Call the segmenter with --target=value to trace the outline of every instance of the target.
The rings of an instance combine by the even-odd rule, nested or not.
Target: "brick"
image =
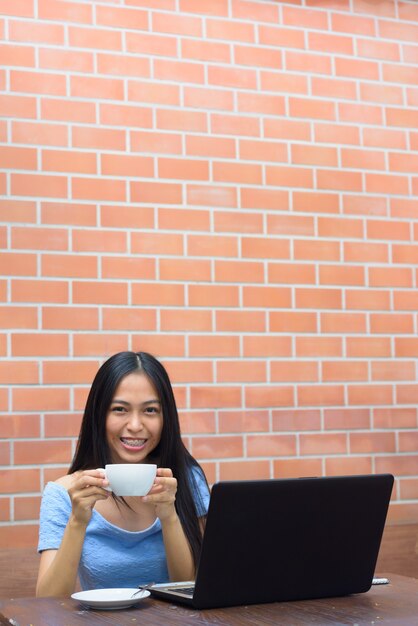
[[[113,28],[122,28],[138,30],[147,30],[148,26],[148,12],[135,8],[113,7],[99,6],[96,7],[96,21],[99,26],[109,26]]]
[[[32,388],[28,389],[22,388],[16,388],[12,389],[12,407],[13,411],[40,411],[65,410],[69,410],[70,394],[70,390],[65,388],[55,387],[52,388],[45,387],[41,388]],[[29,490],[28,486],[25,487]]]
[[[96,208],[94,205],[86,204],[80,204],[61,202],[50,202],[46,201],[41,203],[41,220],[42,224],[49,224],[54,225],[58,224],[66,226],[74,225],[75,226],[97,226]]]
[[[68,194],[68,182],[66,177],[62,176],[51,176],[40,174],[20,174],[14,173],[11,177],[11,191],[13,195],[22,196],[52,197],[61,198],[66,198]]]
[[[20,0],[16,2],[12,5],[6,0],[1,0],[0,6],[1,14],[3,15],[7,15],[23,17],[34,17],[34,8],[31,0]]]
[[[138,329],[147,330],[156,330],[156,311],[131,307],[129,309],[105,308],[103,310],[103,330],[132,330],[134,331]],[[138,303],[137,298],[135,298],[133,303],[134,305]]]
[[[319,189],[346,191],[363,191],[362,177],[360,173],[354,172],[349,172],[333,170],[317,170],[317,185]],[[372,191],[371,189],[367,191]]]
[[[351,77],[356,79],[379,80],[379,66],[377,62],[373,61],[368,61],[360,59],[352,59],[340,57],[335,57],[335,68],[336,76]]]
[[[372,472],[372,461],[371,457],[365,456],[356,456],[352,457],[343,457],[325,458],[325,466],[327,475],[336,476],[340,475],[371,474]]]
[[[14,516],[15,520],[32,520],[37,518],[39,514],[41,498],[40,496],[35,496],[31,497],[18,497],[14,499]]]
[[[176,106],[180,106],[180,91],[178,85],[150,82],[136,81],[130,80],[128,83],[128,100],[138,101],[142,104],[146,103],[153,104],[167,105]],[[175,119],[179,119],[178,112],[177,110]],[[173,114],[175,112],[171,111],[169,112]],[[184,116],[180,115],[180,119]]]
[[[131,235],[131,251],[135,254],[161,254],[182,255],[184,252],[184,243],[182,234],[161,233],[157,232],[151,233],[141,232],[143,233],[137,233],[133,232]]]
[[[259,43],[263,45],[272,46],[282,48],[288,48],[305,49],[305,44],[304,35],[303,31],[298,28],[293,29],[291,28],[285,28],[274,26],[265,26],[261,24],[258,28],[259,38]]]
[[[257,213],[247,213],[234,211],[232,212],[227,212],[217,211],[214,217],[214,228],[215,232],[237,232],[239,228],[239,233],[248,233],[259,234],[263,232],[263,216]]]
[[[0,113],[2,117],[36,118],[36,100],[34,97],[9,95],[3,95],[0,104]]]
[[[13,121],[12,124],[12,138],[13,142],[40,146],[44,145],[59,146],[65,147],[68,146],[68,129],[65,125],[59,124],[54,124],[35,122]]]
[[[199,63],[183,61],[174,61],[166,59],[162,60],[158,59],[154,59],[154,75],[157,80],[170,80],[180,82],[180,83],[185,82],[197,84],[205,84],[205,76],[204,67]]]
[[[396,314],[390,313],[372,313],[370,316],[370,325],[372,333],[409,334],[413,334],[413,318],[411,314],[404,314],[396,312]]]
[[[27,46],[13,45],[8,43],[0,45],[0,61],[3,66],[16,67],[22,66],[23,67],[35,67],[35,61],[34,48]]]
[[[354,169],[377,170],[386,170],[385,157],[384,152],[379,151],[356,149],[341,149],[341,159],[342,167],[347,168]]]
[[[208,66],[208,84],[216,86],[240,89],[257,89],[257,74],[254,69],[250,69],[238,67],[227,67],[212,65]]]
[[[67,99],[61,99],[43,98],[41,101],[41,119],[45,120],[84,123],[95,123],[96,119],[96,110],[95,103],[91,102],[76,101]],[[73,143],[74,147],[79,147],[75,141],[73,134]],[[83,133],[89,130],[83,127]],[[77,129],[73,128],[73,132]]]
[[[363,314],[339,312],[326,313],[325,312],[320,314],[321,331],[324,333],[366,333],[366,316]]]
[[[113,78],[109,78],[80,76],[72,76],[70,83],[70,93],[71,97],[80,98],[94,98],[117,100],[123,100],[123,89],[124,89],[122,80],[118,80]]]
[[[12,247],[16,249],[50,250],[63,251],[68,248],[68,233],[63,229],[28,227],[21,226],[12,228]]]
[[[296,454],[296,437],[292,435],[285,435],[269,434],[267,435],[248,435],[247,440],[247,453],[249,457],[282,456],[290,456]]]
[[[270,474],[269,461],[258,461],[260,460],[252,461],[247,460],[243,461],[221,461],[219,464],[219,480],[245,480],[266,479],[270,478]]]
[[[325,409],[324,414],[324,427],[328,430],[339,430],[370,429],[371,424],[370,409],[340,409],[336,410],[332,409]]]
[[[103,257],[101,260],[102,278],[123,278],[136,280],[141,279],[155,279],[156,275],[155,264],[155,259],[146,259],[130,256],[126,258],[122,257]]]
[[[249,408],[259,408],[293,406],[294,404],[294,392],[291,386],[270,385],[268,386],[247,386],[244,388],[245,398],[245,406]]]
[[[208,41],[204,40],[182,39],[181,42],[181,57],[184,59],[188,59],[201,61],[227,63],[231,63],[231,48],[229,44]]]
[[[383,405],[391,404],[393,399],[393,393],[391,385],[372,385],[352,385],[348,387],[348,403],[351,405]]]
[[[211,311],[203,310],[181,310],[165,309],[160,311],[160,323],[162,331],[192,331],[205,332],[212,331],[212,318]]]
[[[100,105],[100,124],[114,126],[112,125],[129,127],[150,128],[152,127],[152,111],[150,108],[121,104],[116,104],[104,103]],[[131,150],[136,151],[134,145],[131,145]]]
[[[133,155],[121,155],[103,154],[100,159],[101,163],[101,173],[105,175],[116,176],[123,176],[134,177],[140,174],[144,177],[153,177],[154,169],[153,159],[151,158]]]
[[[266,364],[262,361],[224,361],[217,362],[216,371],[216,381],[219,383],[227,383],[254,382],[263,383],[267,382],[267,377]]]
[[[214,207],[237,207],[237,190],[233,187],[210,184],[211,185],[187,185],[187,204],[192,205]]]
[[[321,417],[319,410],[277,410],[272,412],[273,420],[273,431],[297,431],[316,430],[320,428]]]
[[[138,206],[130,202],[129,206],[119,205],[104,205],[100,207],[100,222],[102,227],[135,229],[148,228],[152,228],[154,225],[154,210],[151,208]]]
[[[331,166],[338,166],[338,154],[336,148],[315,146],[307,144],[296,144],[291,146],[291,162],[295,164]]]
[[[278,48],[268,48],[236,44],[234,47],[234,59],[236,64],[238,65],[269,68],[274,69],[282,69],[283,65],[282,58],[282,51]]]
[[[285,66],[288,71],[303,72],[313,74],[319,74],[332,75],[331,57],[320,54],[314,54],[311,52],[303,52],[285,51]]]
[[[390,295],[388,290],[377,290],[351,289],[346,292],[346,309],[388,310],[390,309]]]
[[[391,198],[390,201],[390,214],[392,217],[399,218],[405,217],[408,218],[412,218],[415,214],[417,204],[415,199]]]
[[[25,361],[13,361],[3,360],[0,364],[0,377],[3,384],[11,385],[30,384],[39,384],[39,372],[38,365],[35,361],[31,362]]]
[[[42,309],[42,328],[50,330],[98,330],[98,310],[94,307],[61,307],[49,306]],[[59,335],[63,347],[61,349],[65,349],[65,355],[68,349],[65,339],[65,335]],[[54,338],[53,344],[57,342],[57,338]],[[38,339],[41,341],[41,337]]]
[[[36,223],[36,203],[31,201],[9,200],[0,200],[0,220],[11,223],[15,222],[18,223],[22,222],[27,223]]]
[[[31,254],[7,252],[2,252],[0,256],[0,275],[11,276],[35,276],[37,273],[37,258],[35,254]]]
[[[290,308],[291,306],[292,296],[290,288],[283,288],[264,286],[244,286],[242,289],[243,304],[245,308],[249,308],[253,307],[258,308]]]
[[[260,73],[261,77],[261,87],[263,91],[267,91],[283,93],[302,94],[308,94],[308,79],[307,77],[297,73],[285,72],[270,72],[262,69]]]
[[[257,164],[247,164],[240,162],[227,163],[223,162],[214,162],[212,166],[213,168],[213,180],[216,182],[239,183],[256,184],[262,184],[262,166]]]
[[[297,288],[295,292],[296,308],[307,309],[311,308],[326,309],[337,309],[342,308],[342,293],[340,289],[334,289],[328,288],[324,289],[318,288]]]
[[[368,381],[368,364],[363,361],[349,361],[347,360],[343,362],[337,361],[322,361],[322,380],[325,382],[337,382],[360,381]]]
[[[96,50],[107,50],[120,51],[122,48],[122,33],[116,30],[100,28],[91,28],[70,26],[68,29],[68,38],[71,47],[80,48],[90,48]]]
[[[378,196],[364,195],[351,195],[343,197],[343,211],[345,214],[366,215],[378,215],[383,216],[387,215],[387,203],[386,199]]]
[[[127,334],[94,333],[96,334],[83,333],[81,334],[74,334],[73,342],[74,344],[74,357],[89,356],[102,358],[105,356],[109,356],[120,351],[124,351],[129,349]],[[82,398],[76,408],[83,410],[87,396],[87,390],[83,390]]]
[[[293,458],[282,460],[274,460],[274,478],[295,478],[303,476],[322,476],[322,463],[321,459],[309,458],[310,459]]]
[[[11,493],[21,493],[23,484],[27,491],[38,492],[40,489],[40,474],[39,469],[6,469],[0,470],[0,474],[2,485],[2,493],[6,494]],[[8,546],[13,545],[9,543]],[[16,532],[16,527],[14,529]]]
[[[389,267],[371,267],[369,270],[369,285],[372,287],[386,287],[390,286],[397,287],[413,287],[413,278],[411,270],[409,268]],[[396,300],[397,294],[394,294]]]
[[[239,337],[231,335],[223,335],[220,337],[209,335],[191,335],[189,338],[189,353],[190,357],[238,357],[240,353]]]
[[[101,230],[80,230],[74,229],[72,235],[72,249],[76,252],[117,252],[122,253],[127,251],[127,238],[126,233],[121,231]]]
[[[209,361],[200,361],[195,360],[191,361],[170,361],[167,365],[167,369],[170,379],[174,384],[183,383],[210,383],[214,381],[212,363]]]
[[[393,263],[408,264],[415,264],[416,260],[418,257],[418,250],[416,245],[410,244],[394,244],[392,252],[392,259]]]
[[[61,255],[50,254],[41,256],[41,273],[43,276],[56,277],[75,277],[94,278],[98,276],[97,267],[97,260],[94,256],[80,255]]]
[[[387,357],[391,356],[391,342],[389,338],[383,337],[369,337],[365,338],[359,337],[349,337],[346,339],[347,349],[347,357]]]
[[[291,117],[302,118],[334,120],[336,119],[336,111],[335,102],[316,99],[289,97],[289,109]]]
[[[275,263],[273,262],[268,264],[268,277],[270,283],[299,284],[313,284],[316,282],[315,269],[312,265],[293,263]]]
[[[249,258],[272,259],[290,259],[290,250],[289,241],[280,240],[280,247],[277,240],[273,238],[255,237],[242,237],[242,258]]]
[[[66,83],[65,76],[58,74],[46,73],[34,71],[31,72],[27,71],[10,70],[10,83],[11,91],[16,92],[24,92],[28,93],[65,96],[67,95]]]
[[[201,231],[205,231],[209,230],[209,224],[210,216],[208,211],[194,209],[194,210],[170,208],[162,208],[158,210],[158,226],[164,230],[176,230],[180,229],[186,231],[192,231],[196,230]]]
[[[130,132],[131,146],[132,151],[137,152],[143,151],[143,152],[167,154],[182,154],[182,143],[180,134],[171,133],[167,133],[132,131]],[[121,111],[121,115],[123,115],[123,110],[117,105],[118,111]],[[131,126],[136,124],[128,124]]]
[[[196,306],[213,307],[239,307],[239,290],[238,286],[234,287],[221,285],[188,285],[187,291],[188,295],[188,302],[189,306],[198,307]]]
[[[268,411],[235,411],[219,411],[219,432],[224,433],[236,433],[251,432],[265,432],[269,431],[269,416]]]
[[[372,362],[372,380],[380,381],[411,380],[415,380],[416,377],[415,366],[414,362],[410,361],[403,361],[395,360],[397,361],[382,362],[378,361],[376,362]]]
[[[271,312],[269,315],[269,328],[271,332],[301,333],[312,333],[317,332],[317,317],[316,313],[292,311],[290,312]]]
[[[184,286],[171,283],[159,283],[157,289],[155,283],[153,284],[136,284],[132,285],[132,304],[137,305],[176,306],[185,306],[185,293]],[[153,328],[155,325],[155,321],[153,318]]]
[[[298,402],[300,406],[331,406],[335,405],[339,406],[344,405],[344,389],[342,385],[323,385],[319,386],[309,385],[299,385],[297,393]],[[314,454],[313,450],[310,454]]]
[[[207,161],[199,160],[195,159],[191,160],[187,159],[171,158],[164,158],[162,157],[158,159],[158,173],[159,177],[169,179],[175,179],[202,180],[207,181],[209,178],[209,165]]]
[[[277,8],[274,6],[264,5],[260,5],[260,3],[247,0],[233,0],[232,7],[232,15],[234,18],[245,19],[250,19],[254,21],[271,22],[277,21]]]
[[[73,2],[58,0],[39,0],[38,18],[48,20],[77,22],[87,24],[92,23],[92,7],[89,5],[81,5],[77,2]]]
[[[295,356],[300,357],[341,357],[343,353],[343,348],[342,339],[338,337],[334,338],[325,336],[321,337],[296,337],[295,344]]]
[[[270,368],[271,380],[274,382],[318,382],[318,364],[313,361],[271,361]]]
[[[192,441],[192,453],[199,458],[219,459],[223,458],[242,457],[243,453],[243,438],[238,436],[224,436],[218,435],[215,437],[194,437]]]
[[[16,439],[30,437],[40,437],[40,416],[35,414],[24,415],[16,414],[11,415],[0,415],[0,426],[2,437],[9,439]]]
[[[14,20],[10,19],[9,22],[9,37],[11,41],[21,41],[25,43],[29,41],[33,43],[44,43],[54,45],[64,45],[64,26],[60,24],[51,24],[39,21],[39,22],[34,21]]]
[[[216,330],[219,332],[266,332],[266,323],[265,316],[263,312],[247,310],[235,311],[225,311],[221,310],[216,312]]]
[[[69,352],[69,339],[67,335],[63,334],[39,332],[40,333],[13,333],[11,336],[11,352],[13,356],[63,356],[67,356]]]
[[[266,118],[263,122],[264,130],[264,134],[266,138],[277,138],[281,140],[311,141],[311,132],[310,123],[296,120]]]
[[[375,471],[378,473],[392,473],[398,476],[417,475],[418,459],[416,454],[412,455],[395,455],[379,456],[375,458]]]
[[[126,149],[126,140],[124,131],[119,130],[86,126],[83,127],[77,126],[72,127],[72,139],[73,147],[78,148],[82,148],[102,150],[110,150],[114,151]]]
[[[394,295],[394,310],[406,310],[415,311],[417,307],[417,295],[416,291],[407,291],[405,292],[401,291],[397,291]],[[407,286],[412,286],[411,284]]]
[[[223,16],[224,17],[228,16],[228,10],[223,1],[224,0],[201,0],[198,5],[192,0],[180,0],[180,11],[187,13],[197,13],[207,15],[214,15],[219,17]]]
[[[375,428],[387,428],[391,429],[408,428],[415,428],[417,421],[417,414],[415,408],[393,408],[376,408],[373,412],[373,421]]]
[[[64,463],[68,463],[71,458],[72,451],[71,446],[71,441],[29,441],[17,441],[14,445],[14,456],[16,464],[23,465]]]
[[[255,28],[253,23],[218,19],[208,17],[206,20],[206,37],[210,39],[221,39],[231,41],[239,41],[251,43],[255,42]]]
[[[35,307],[21,306],[18,307],[14,306],[3,306],[0,310],[0,328],[6,328],[9,330],[16,328],[33,329],[38,327],[38,315]]]
[[[97,159],[95,154],[72,150],[42,150],[41,156],[42,160],[42,168],[44,171],[63,172],[69,172],[92,174],[97,174]]]
[[[365,286],[365,273],[364,268],[346,264],[344,265],[324,265],[319,268],[319,285],[350,285]]]
[[[349,262],[388,263],[388,246],[386,244],[367,242],[369,243],[357,242],[344,242],[344,260]]]
[[[204,87],[186,86],[184,88],[184,103],[186,107],[212,110],[214,109],[219,110],[232,111],[234,108],[234,101],[233,94],[231,91],[220,89],[209,89]]]
[[[93,53],[84,51],[66,50],[55,48],[39,48],[39,67],[42,69],[52,69],[73,72],[77,72],[94,73],[94,60]]]
[[[351,125],[335,124],[328,123],[326,124],[317,122],[314,126],[314,131],[315,141],[319,143],[335,143],[351,145],[360,145],[360,135],[359,128]]]
[[[189,259],[166,259],[162,258],[159,260],[160,276],[160,280],[193,281],[211,281],[211,263],[209,260]]]
[[[182,433],[199,434],[215,434],[215,411],[191,411],[186,413],[182,413],[180,416],[180,424]]]
[[[43,280],[28,280],[20,279],[11,281],[12,298],[13,302],[17,302],[64,303],[68,302],[69,297],[68,286],[67,282],[63,281]]]
[[[328,454],[347,454],[348,451],[346,434],[338,434],[322,433],[320,434],[300,434],[300,453],[303,455]]]
[[[409,195],[409,182],[407,176],[398,176],[390,174],[387,175],[383,174],[366,174],[366,192],[371,193],[377,193],[381,194],[385,193],[397,195]]]
[[[152,27],[154,32],[170,33],[176,35],[186,35],[194,37],[202,37],[202,19],[198,17],[172,13],[171,14],[161,13],[154,11],[152,14]]]
[[[118,304],[127,305],[127,285],[120,282],[100,281],[73,281],[73,304]]]
[[[224,409],[228,407],[234,407],[241,406],[241,387],[230,386],[214,387],[195,386],[190,388],[190,403],[193,408],[220,408]]]
[[[107,179],[102,177],[94,178],[82,178],[74,177],[72,180],[72,195],[75,200],[94,200],[101,201],[122,202],[126,201],[126,186],[125,181],[117,179]]]
[[[331,240],[310,240],[294,240],[294,256],[295,260],[338,261],[340,260],[340,246],[338,242]]]

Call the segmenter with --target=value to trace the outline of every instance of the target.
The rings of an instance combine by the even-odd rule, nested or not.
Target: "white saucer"
[[[108,610],[127,608],[135,605],[144,599],[150,596],[150,592],[146,590],[141,591],[134,597],[131,596],[139,590],[136,588],[114,588],[112,589],[105,589],[89,590],[75,593],[70,596],[74,599],[78,601],[85,606],[89,608]]]

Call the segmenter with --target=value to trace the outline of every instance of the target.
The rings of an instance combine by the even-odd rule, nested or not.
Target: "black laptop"
[[[391,474],[220,482],[213,485],[196,581],[154,585],[150,591],[154,596],[176,602],[185,603],[198,609],[248,604],[320,598],[367,592],[372,583],[394,479]]]

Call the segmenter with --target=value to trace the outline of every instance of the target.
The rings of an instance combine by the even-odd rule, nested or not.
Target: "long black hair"
[[[155,388],[162,408],[163,424],[160,441],[147,460],[151,463],[155,463],[160,467],[170,468],[177,481],[177,489],[175,507],[190,547],[195,565],[197,567],[202,540],[202,532],[194,498],[199,498],[199,492],[196,486],[193,467],[198,468],[206,482],[205,476],[201,467],[188,451],[182,441],[177,408],[171,383],[165,368],[155,357],[148,353],[124,351],[113,355],[99,369],[92,384],[87,400],[75,454],[68,472],[70,474],[76,471],[101,467],[112,462],[106,435],[106,420],[116,389],[123,378],[134,372],[141,372],[146,375]]]

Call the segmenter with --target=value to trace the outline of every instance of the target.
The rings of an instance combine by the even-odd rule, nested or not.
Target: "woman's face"
[[[156,391],[153,385],[145,374],[141,372],[133,372],[122,379],[117,387],[106,418],[106,435],[112,463],[137,463],[146,462],[149,455],[156,447],[160,441],[163,424],[163,417],[161,404]]]

